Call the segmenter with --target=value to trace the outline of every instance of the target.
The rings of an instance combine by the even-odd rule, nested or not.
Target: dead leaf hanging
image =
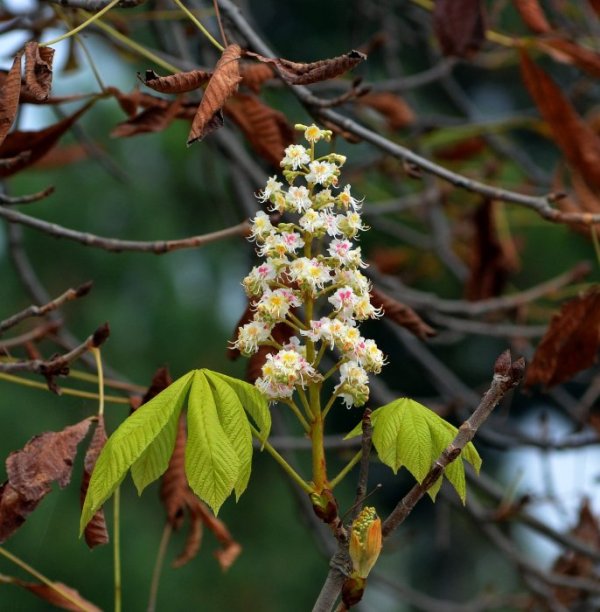
[[[179,94],[189,92],[197,89],[210,80],[214,73],[202,70],[194,70],[161,77],[152,70],[146,70],[144,78],[139,77],[145,85],[158,92],[172,94]]]
[[[90,479],[98,457],[107,440],[104,420],[104,416],[99,416],[97,425],[87,450],[84,461],[84,469],[81,487],[81,504],[83,505],[89,484]],[[103,509],[101,507],[88,523],[85,528],[84,535],[86,542],[89,548],[93,548],[99,545],[103,545],[109,543],[109,536],[107,528]]]
[[[473,56],[480,48],[485,40],[485,27],[482,3],[478,0],[436,0],[433,12],[433,28],[444,55],[468,58]]]
[[[536,46],[546,52],[557,61],[574,65],[595,77],[600,79],[600,54],[597,53],[563,37],[555,36],[547,36],[536,40]]]
[[[9,131],[15,119],[17,111],[19,100],[21,85],[21,54],[18,54],[14,60],[12,66],[3,82],[0,92],[0,145],[1,145]]]
[[[275,66],[280,75],[287,83],[295,85],[303,85],[310,84],[334,78],[352,69],[357,65],[366,59],[366,55],[359,51],[353,50],[343,55],[333,58],[318,61],[310,63],[300,63],[281,58],[268,58],[252,52],[246,52],[246,56],[253,57],[262,62]]]
[[[47,432],[33,438],[21,450],[11,453],[6,460],[6,467],[8,479],[0,488],[0,542],[4,541],[16,531],[25,521],[28,516],[51,490],[51,484],[56,481],[62,489],[69,484],[74,460],[78,445],[87,433],[92,419],[87,419],[59,432]]]
[[[123,137],[131,137],[135,135],[146,133],[157,133],[165,130],[179,114],[183,103],[181,97],[177,99],[166,103],[166,105],[154,106],[147,108],[137,115],[117,125],[111,132],[111,136],[116,138]]]
[[[525,384],[529,386],[540,383],[550,387],[569,380],[577,373],[593,365],[600,347],[600,289],[594,288],[585,294],[563,304],[559,312],[553,316],[549,326],[536,351],[527,372]]]
[[[262,63],[253,63],[251,64],[245,64],[241,66],[242,85],[246,86],[255,93],[258,94],[263,83],[274,78],[275,74],[273,70],[269,65]]]
[[[88,601],[81,596],[78,591],[60,582],[52,582],[56,589],[47,584],[28,582],[14,577],[6,576],[0,576],[0,583],[11,584],[25,589],[42,599],[51,605],[62,609],[77,612],[101,612],[101,609]]]
[[[27,95],[38,101],[46,100],[50,95],[52,80],[52,65],[54,53],[54,49],[50,47],[40,47],[36,41],[30,41],[25,48],[25,84]]]
[[[386,119],[388,126],[391,130],[396,130],[401,129],[409,125],[415,121],[415,115],[413,111],[405,101],[399,96],[390,92],[383,91],[370,93],[360,97],[357,101],[358,105],[370,107],[382,115]]]
[[[193,121],[188,138],[188,145],[200,140],[223,125],[223,118],[222,109],[225,103],[237,90],[241,80],[239,62],[242,51],[238,45],[232,44],[225,49],[215,68],[213,75],[209,81]]]
[[[0,177],[7,177],[25,168],[44,156],[57,142],[61,137],[95,102],[91,101],[72,115],[47,128],[37,131],[15,131],[7,135],[0,147]],[[4,160],[14,160],[14,162],[6,166],[1,163]]]
[[[552,31],[552,27],[549,23],[542,8],[537,0],[514,0],[512,1],[526,26],[533,32],[539,34],[547,33]]]
[[[224,109],[226,114],[231,117],[242,130],[256,153],[278,169],[286,147],[294,142],[294,133],[284,114],[266,105],[256,96],[248,94],[238,94],[229,100]]]
[[[579,171],[590,186],[600,189],[600,137],[586,124],[563,94],[561,90],[549,76],[531,60],[525,51],[521,50],[521,67],[523,80],[530,94],[534,100],[542,116],[549,125],[556,143],[572,166]]]
[[[436,335],[437,332],[420,318],[418,314],[411,308],[405,304],[399,302],[378,289],[372,288],[370,293],[371,303],[375,308],[382,308],[385,316],[399,325],[407,329],[416,336],[424,340],[432,336]]]

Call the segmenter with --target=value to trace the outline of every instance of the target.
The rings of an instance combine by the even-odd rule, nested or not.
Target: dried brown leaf
[[[49,97],[52,83],[52,65],[54,53],[54,49],[50,47],[40,47],[37,42],[31,41],[26,44],[25,51],[25,88],[28,96],[38,101],[46,100]]]
[[[273,70],[269,65],[262,63],[254,63],[250,64],[243,64],[241,67],[240,72],[242,79],[241,84],[247,87],[255,93],[258,94],[263,84],[269,80],[275,78],[275,74]]]
[[[596,12],[596,14],[600,15],[600,0],[587,0],[592,9]]]
[[[193,121],[188,138],[188,145],[200,140],[223,125],[223,118],[222,109],[227,100],[235,93],[241,80],[239,62],[242,51],[238,45],[232,44],[225,48],[215,68],[214,73],[209,81]]]
[[[536,45],[547,53],[557,61],[569,64],[573,64],[595,77],[600,77],[600,54],[597,53],[574,42],[559,36],[547,37],[536,40]]]
[[[189,562],[198,554],[202,542],[203,528],[204,522],[201,514],[197,508],[202,505],[201,501],[190,494],[187,504],[189,519],[190,524],[188,534],[186,538],[184,549],[173,562],[172,566],[176,568],[181,567]]]
[[[436,147],[433,152],[434,156],[438,159],[446,161],[464,161],[470,159],[484,151],[487,145],[484,139],[479,136],[474,136],[452,143]]]
[[[466,297],[470,300],[479,300],[491,298],[500,295],[511,273],[519,267],[514,248],[499,237],[495,222],[497,202],[485,201],[477,209],[473,217],[473,221],[475,228],[475,237],[471,257],[470,275],[466,287]]]
[[[60,582],[52,582],[60,590],[55,590],[48,585],[43,583],[36,583],[28,582],[12,577],[8,577],[5,581],[15,585],[26,589],[53,606],[66,610],[77,612],[85,611],[86,612],[101,612],[101,609],[88,601],[81,596],[78,591]]]
[[[433,28],[444,55],[468,58],[473,56],[480,48],[485,40],[485,23],[482,2],[478,0],[436,0],[433,12]]]
[[[152,70],[146,70],[144,78],[138,73],[138,78],[147,86],[156,91],[163,93],[177,94],[189,92],[197,89],[209,81],[214,73],[202,70],[194,70],[161,77]]]
[[[44,156],[34,163],[33,167],[39,169],[45,169],[60,168],[86,159],[89,155],[89,150],[82,143],[72,143],[65,146],[58,146],[53,148]]]
[[[0,489],[0,542],[4,541],[16,531],[25,521],[28,516],[51,490],[51,484],[56,481],[62,489],[70,482],[73,463],[78,445],[87,433],[91,423],[91,419],[86,419],[59,432],[47,432],[33,438],[21,450],[11,453],[6,460],[6,467],[8,480]]]
[[[528,28],[534,33],[543,34],[551,32],[553,28],[552,27],[547,20],[544,12],[538,0],[512,0],[523,21]]]
[[[257,96],[246,94],[238,94],[228,101],[224,109],[226,114],[231,117],[244,133],[255,152],[278,169],[283,156],[285,148],[294,142],[294,131],[288,123],[284,114],[266,105]]]
[[[0,146],[0,177],[7,177],[32,164],[46,155],[62,136],[94,103],[90,102],[72,115],[47,128],[37,131],[15,131],[7,135],[4,141]],[[6,165],[1,162],[10,160],[14,163]]]
[[[415,119],[415,114],[408,104],[399,96],[390,92],[375,92],[360,97],[357,101],[357,104],[370,107],[385,117],[388,125],[391,130],[396,130],[401,129],[413,123]]]
[[[9,131],[15,119],[17,111],[19,100],[21,85],[21,54],[17,54],[13,62],[12,66],[2,84],[0,91],[0,145],[1,145]]]
[[[185,446],[187,437],[186,432],[185,416],[181,415],[178,425],[178,429],[174,449],[168,467],[161,479],[160,492],[160,498],[165,508],[167,515],[167,520],[175,531],[180,528],[184,519],[184,510],[186,506],[190,489],[185,472]]]
[[[129,137],[140,134],[147,133],[155,133],[163,131],[170,125],[179,114],[182,107],[182,100],[179,98],[170,102],[165,106],[154,106],[147,108],[139,114],[121,123],[114,128],[111,133],[111,137]]]
[[[553,573],[565,576],[598,581],[600,576],[591,557],[572,550],[566,550],[555,562],[552,568]],[[600,551],[600,526],[590,507],[589,501],[585,499],[580,508],[578,523],[569,533],[570,536],[595,549]],[[590,603],[588,599],[589,594],[586,590],[565,586],[558,586],[553,589],[555,600],[570,610],[578,609],[582,604],[585,609],[592,609],[585,605]]]
[[[540,383],[550,387],[570,379],[577,373],[589,367],[595,362],[600,343],[600,289],[596,287],[586,293],[563,304],[559,312],[553,316],[546,332],[536,350],[532,361],[528,369],[525,384],[529,386]]]
[[[164,366],[157,369],[152,378],[150,385],[142,399],[142,404],[146,403],[152,399],[173,383],[172,378],[167,367]]]
[[[556,143],[563,153],[571,166],[578,170],[591,187],[600,188],[600,137],[586,124],[563,94],[561,90],[548,75],[531,60],[525,51],[521,50],[521,69],[524,82],[530,94],[534,100],[542,116],[548,124]]]
[[[269,58],[250,52],[246,52],[247,56],[254,57],[262,62],[275,66],[279,74],[287,83],[295,85],[305,85],[335,78],[347,72],[366,59],[366,55],[359,51],[353,50],[343,55],[333,58],[318,61],[310,63],[300,63],[281,58]]]
[[[389,296],[378,289],[372,288],[370,293],[372,305],[376,308],[383,308],[384,316],[388,317],[390,320],[407,329],[416,336],[424,340],[437,334],[437,332],[422,320],[419,316],[413,309]]]
[[[107,440],[104,420],[104,416],[99,416],[97,425],[85,455],[84,464],[84,469],[81,486],[81,505],[83,505],[88,488],[90,479],[98,457]],[[104,515],[103,508],[100,508],[94,515],[90,521],[86,526],[84,533],[85,540],[89,548],[93,548],[99,545],[103,545],[109,543],[109,536]]]

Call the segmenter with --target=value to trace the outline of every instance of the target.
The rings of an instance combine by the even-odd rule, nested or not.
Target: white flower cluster
[[[352,242],[359,232],[366,229],[360,215],[361,202],[352,196],[350,185],[338,189],[338,180],[345,157],[334,153],[315,159],[315,142],[330,139],[331,132],[314,126],[299,126],[310,146],[292,145],[287,148],[281,164],[288,187],[272,176],[258,196],[259,202],[268,203],[269,212],[283,214],[285,221],[274,226],[266,212],[258,212],[252,221],[251,240],[256,241],[258,254],[265,262],[253,268],[243,281],[244,289],[255,305],[253,320],[239,328],[234,346],[247,356],[254,354],[261,345],[273,346],[275,352],[268,356],[256,385],[270,399],[290,398],[296,388],[323,380],[317,369],[323,346],[338,350],[342,357],[338,367],[339,381],[334,391],[349,407],[363,405],[369,397],[368,373],[379,373],[386,360],[374,341],[361,336],[356,322],[380,316],[382,312],[372,306],[369,295],[370,283],[360,270],[366,266],[361,259],[361,249]],[[270,333],[277,323],[288,324],[296,333],[285,346],[279,346]],[[309,314],[327,306],[329,315],[302,321],[295,310],[302,306]],[[305,185],[295,185],[302,179]]]

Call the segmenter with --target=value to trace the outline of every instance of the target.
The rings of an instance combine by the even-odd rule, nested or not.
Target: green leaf
[[[185,455],[185,467],[188,481],[193,491],[212,508],[216,515],[225,500],[230,494],[238,481],[240,472],[240,461],[232,444],[224,431],[210,386],[204,371],[195,371],[189,396],[187,421],[188,425],[188,436]]]
[[[212,379],[218,378],[224,381],[233,389],[240,400],[245,411],[251,416],[255,423],[259,432],[261,441],[266,441],[269,435],[271,427],[271,417],[269,409],[268,402],[262,393],[253,385],[241,380],[219,373],[207,370],[203,371]]]
[[[211,376],[212,372],[203,370],[211,386],[216,404],[220,422],[240,461],[240,471],[234,487],[237,501],[246,488],[250,477],[252,458],[252,435],[249,423],[239,398],[228,382],[217,376]]]
[[[188,392],[194,372],[190,372],[174,382],[168,387],[126,419],[109,438],[99,456],[92,474],[82,511],[80,526],[81,533],[96,512],[112,494],[122,481],[127,471],[144,453],[163,433],[165,429],[169,429],[172,422],[177,420]],[[160,450],[166,448],[161,440],[160,447],[152,457],[155,468],[160,465]],[[138,474],[140,484],[152,472],[144,470],[144,479],[141,468]]]
[[[431,410],[413,400],[406,398],[400,398],[372,412],[371,421],[373,428],[373,443],[381,461],[387,465],[396,473],[400,467],[406,467],[420,484],[423,480],[435,461],[456,436],[458,430]],[[444,475],[451,483],[464,504],[466,497],[466,484],[463,460],[468,461],[478,473],[481,466],[481,459],[473,444],[469,442],[462,451],[461,455],[445,469]],[[362,434],[362,423],[360,422],[345,436],[346,440]],[[441,477],[427,492],[434,501],[441,486]]]

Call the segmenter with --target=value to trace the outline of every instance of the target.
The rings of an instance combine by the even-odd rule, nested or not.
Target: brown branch
[[[52,311],[56,310],[66,302],[85,296],[91,289],[92,285],[91,281],[83,284],[75,289],[71,288],[53,300],[41,306],[32,305],[16,314],[0,322],[0,334],[19,323],[25,319],[31,317],[41,317]]]
[[[75,9],[82,9],[93,12],[99,11],[108,5],[111,0],[46,0],[46,2],[57,4],[64,7]],[[133,8],[142,4],[147,0],[121,0],[116,7],[121,8]]]
[[[18,196],[9,196],[3,193],[0,193],[0,203],[4,205],[15,205],[32,203],[44,199],[54,192],[54,186],[50,186],[41,191],[33,194]]]
[[[18,336],[6,340],[0,343],[0,354],[5,353],[9,350],[16,347],[25,345],[29,343],[37,341],[47,336],[56,332],[63,323],[59,320],[54,320],[47,323],[37,326],[31,330]]]
[[[0,372],[8,373],[29,372],[40,374],[46,378],[50,390],[59,394],[59,389],[54,380],[58,376],[64,376],[68,374],[69,370],[69,364],[91,349],[101,346],[108,337],[110,333],[109,327],[106,323],[101,326],[82,343],[67,353],[52,358],[48,360],[35,359],[26,361],[21,361],[5,363],[0,362]]]
[[[138,252],[150,252],[156,254],[163,254],[185,248],[196,248],[232,236],[245,235],[249,227],[246,221],[228,228],[205,234],[176,240],[142,241],[123,240],[98,236],[93,234],[76,231],[56,224],[47,222],[0,206],[0,216],[11,222],[31,227],[54,237],[69,239],[84,245],[99,248],[111,252],[133,251]]]
[[[360,514],[366,494],[370,462],[370,456],[372,444],[372,439],[373,429],[371,421],[371,409],[366,408],[363,414],[362,421],[362,427],[361,450],[362,450],[356,494],[353,512],[353,518],[355,518]]]
[[[452,461],[456,460],[466,445],[474,438],[475,434],[507,392],[518,384],[523,376],[525,363],[522,357],[515,362],[511,362],[509,350],[499,356],[496,362],[491,386],[481,400],[479,405],[469,418],[461,425],[455,438],[434,463],[432,467],[422,482],[415,485],[400,501],[383,523],[382,530],[384,538],[388,537],[409,515],[417,503],[442,475],[445,469]]]

